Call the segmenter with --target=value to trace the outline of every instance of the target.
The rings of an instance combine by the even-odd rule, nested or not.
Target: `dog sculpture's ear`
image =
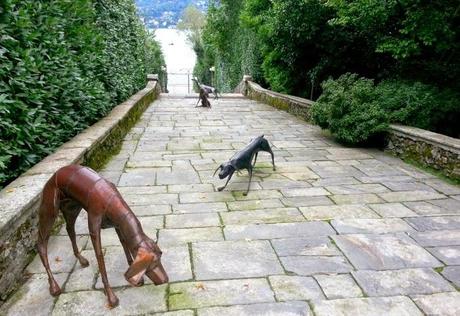
[[[150,265],[154,258],[154,254],[148,251],[141,246],[138,250],[136,257],[134,261],[125,273],[125,277],[128,282],[134,286],[138,286],[141,279]]]
[[[215,171],[213,175],[213,178],[219,169],[222,170],[223,168],[223,164],[221,164]]]

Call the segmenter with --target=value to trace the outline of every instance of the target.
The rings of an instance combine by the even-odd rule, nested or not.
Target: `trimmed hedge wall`
[[[0,188],[36,163],[70,138],[108,113],[111,108],[145,86],[147,73],[160,73],[164,62],[159,44],[147,32],[138,18],[133,0],[108,1],[104,0],[2,0],[0,4]]]

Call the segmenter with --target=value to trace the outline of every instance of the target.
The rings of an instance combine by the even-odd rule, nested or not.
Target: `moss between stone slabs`
[[[129,131],[136,123],[147,108],[157,97],[159,92],[157,88],[146,94],[136,103],[119,123],[109,134],[105,139],[98,144],[84,156],[83,164],[97,170],[101,168],[111,157],[119,152],[124,138]],[[17,229],[8,240],[8,244],[17,251],[24,251],[23,260],[16,259],[14,263],[16,267],[26,266],[34,257],[36,253],[34,246],[37,233],[38,219],[36,209],[38,201],[29,214],[27,219]],[[1,291],[0,302],[8,297],[24,280],[18,278]],[[0,257],[0,271],[5,272],[12,263],[10,256],[6,257]],[[53,234],[59,230],[63,222],[60,217],[53,227]],[[5,249],[2,249],[2,254],[6,253]],[[28,240],[28,244],[23,243]]]
[[[112,156],[118,154],[121,149],[123,140],[126,135],[129,131],[136,123],[147,108],[156,98],[158,94],[156,91],[151,91],[143,97],[136,105],[132,107],[128,114],[123,119],[110,133],[103,142],[102,142],[91,151],[85,155],[84,162],[83,164],[97,170],[106,164]]]

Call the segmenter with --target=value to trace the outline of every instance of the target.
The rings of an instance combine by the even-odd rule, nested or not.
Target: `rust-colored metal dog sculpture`
[[[50,269],[47,252],[47,245],[52,228],[60,209],[66,222],[66,228],[71,241],[74,254],[84,268],[90,264],[79,252],[76,242],[75,227],[75,222],[82,208],[87,211],[89,231],[95,252],[105,291],[110,307],[116,307],[119,301],[109,284],[101,244],[101,228],[114,227],[123,247],[129,266],[125,274],[126,279],[132,286],[139,286],[143,284],[143,274],[147,275],[156,285],[167,283],[168,277],[161,263],[162,252],[155,242],[144,233],[139,221],[123,199],[113,183],[107,181],[90,168],[77,165],[71,165],[59,169],[45,185],[39,212],[39,225],[38,248],[39,255],[48,275],[48,279],[50,286],[50,294],[54,296],[61,294],[61,290],[54,278]]]

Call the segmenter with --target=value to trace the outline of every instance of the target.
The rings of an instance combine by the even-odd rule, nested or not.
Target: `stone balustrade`
[[[390,125],[387,135],[385,150],[395,155],[405,159],[409,159],[428,167],[433,168],[441,172],[446,176],[455,179],[460,179],[460,140],[454,138],[413,127],[398,125]],[[252,82],[252,76],[244,76],[243,80],[238,90],[247,97],[251,99],[258,100],[303,118],[307,121],[311,121],[310,108],[314,102],[310,100],[271,91],[263,88],[256,83]]]
[[[23,277],[23,271],[33,254],[37,239],[38,210],[41,192],[48,179],[60,168],[67,165],[76,163],[86,165],[96,169],[102,166],[108,158],[119,151],[124,137],[145,110],[158,95],[160,87],[157,76],[149,76],[147,86],[127,100],[113,109],[105,118],[83,131],[60,147],[53,153],[27,171],[0,192],[0,301],[5,299]]]

